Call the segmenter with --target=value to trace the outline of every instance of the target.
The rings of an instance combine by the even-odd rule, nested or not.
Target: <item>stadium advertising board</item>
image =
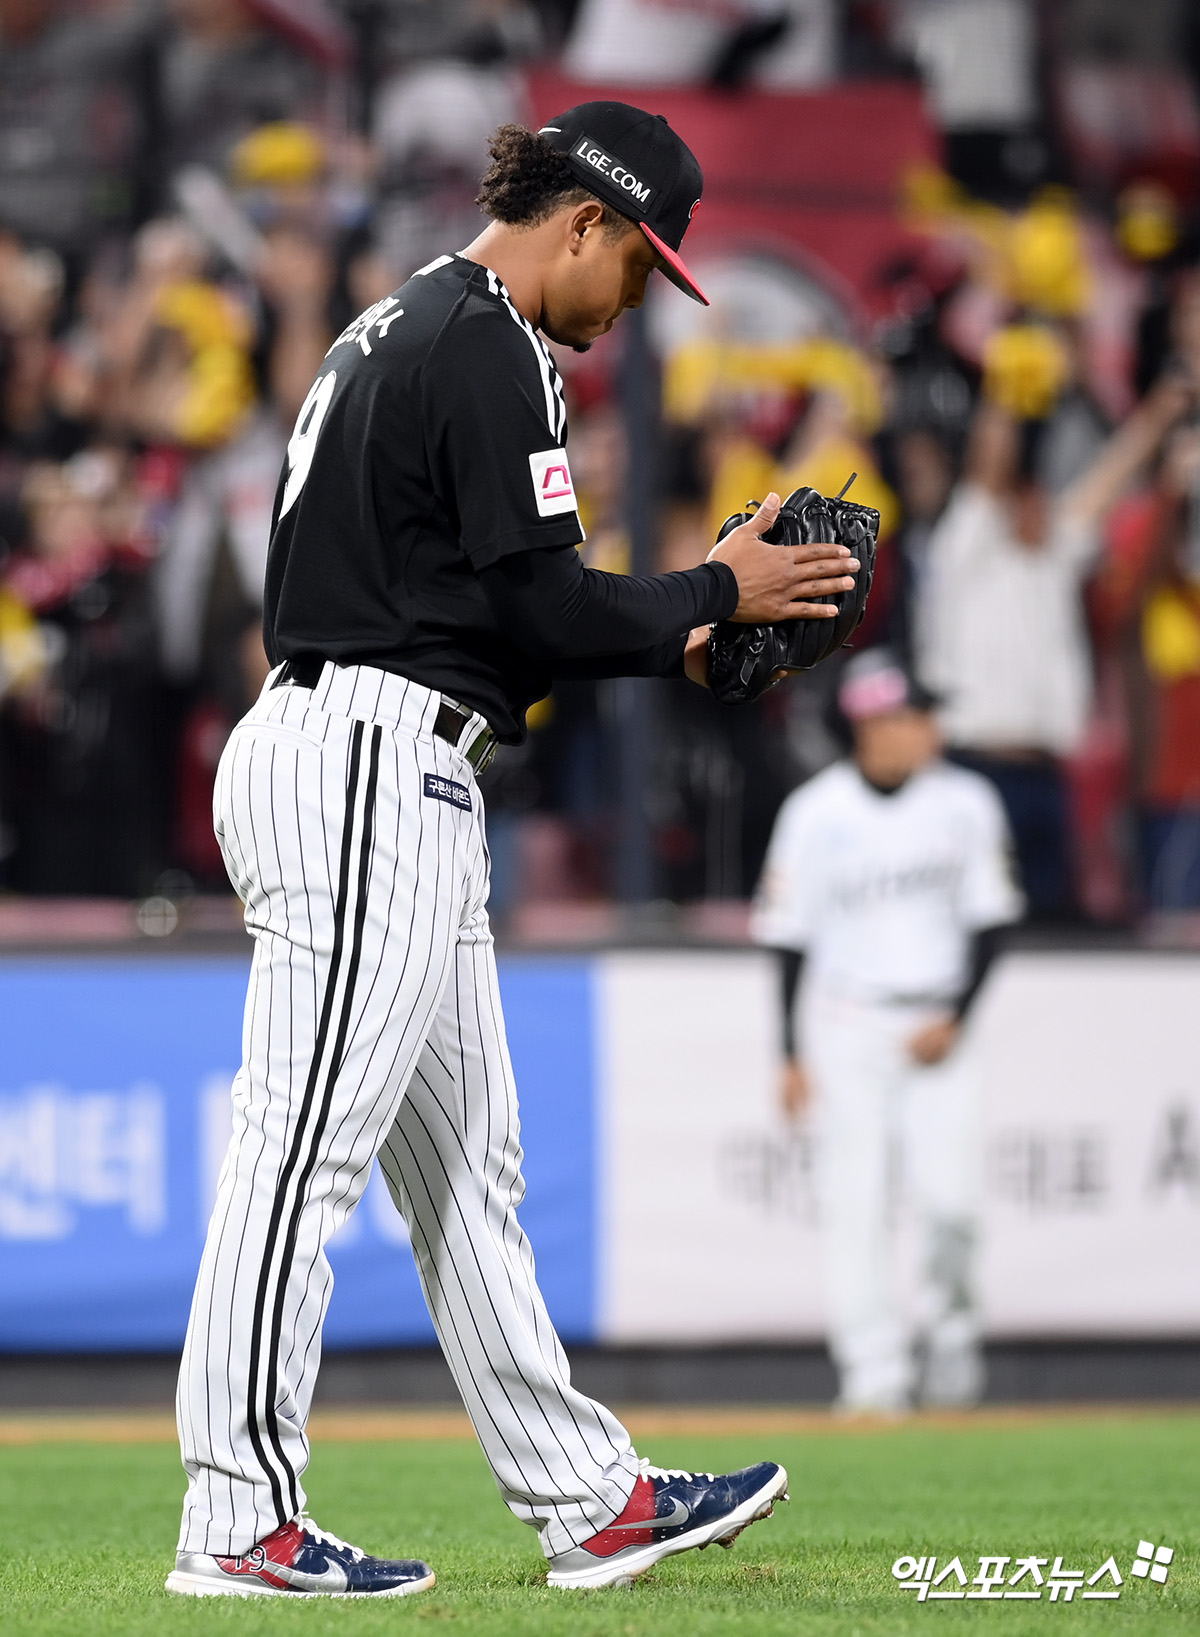
[[[972,1020],[968,1045],[981,1083],[980,1157],[982,1162],[980,1292],[985,1327],[990,1336],[1193,1335],[1200,1332],[1200,1069],[1195,1020],[1200,1014],[1200,958],[1166,955],[1018,954],[1003,962]],[[785,1123],[775,1108],[776,1049],[775,978],[766,955],[624,954],[606,959],[598,999],[604,1219],[600,1333],[620,1342],[815,1339],[823,1332],[823,1303],[812,1131]],[[704,1203],[687,1214],[687,1234],[663,1232],[661,1201],[683,1198]]]
[[[42,1351],[172,1349],[181,1344],[205,1230],[230,1129],[229,1091],[239,1054],[247,965],[245,959],[120,959],[0,961],[0,1009],[4,1042],[0,1085],[0,1348]],[[537,1246],[540,1284],[556,1323],[567,1338],[591,1335],[593,1307],[590,973],[583,962],[514,960],[505,964],[503,983],[512,1054],[522,1089],[531,1198],[521,1215]],[[324,1340],[331,1347],[432,1343],[434,1339],[401,1221],[376,1168],[359,1208],[329,1246],[336,1283]]]
[[[520,1097],[529,1195],[521,1209],[550,1311],[566,1339],[638,1344],[810,1340],[822,1335],[823,1303],[812,1131],[783,1121],[775,1107],[777,1021],[771,960],[759,952],[616,952],[585,958],[506,958],[500,968]],[[246,964],[242,958],[0,961],[0,1256],[0,1348],[163,1350],[179,1345],[229,1126],[229,1087],[238,1056]],[[1200,1333],[1200,1064],[1192,1043],[1200,1002],[1200,957],[1020,954],[1003,962],[972,1023],[971,1042],[983,1088],[981,1298],[992,1336],[1193,1335]],[[400,1221],[378,1175],[329,1250],[336,1282],[325,1339],[330,1348],[431,1342],[433,1336]]]

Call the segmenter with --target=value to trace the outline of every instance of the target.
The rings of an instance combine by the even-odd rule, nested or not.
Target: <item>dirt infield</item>
[[[843,1417],[823,1409],[806,1410],[779,1406],[616,1406],[619,1415],[635,1438],[731,1436],[790,1434],[820,1436],[868,1433],[910,1424],[932,1427],[985,1429],[1029,1426],[1066,1418],[1127,1418],[1168,1413],[1200,1415],[1200,1405],[1160,1403],[1146,1404],[1082,1404],[1034,1406],[997,1406],[962,1412],[923,1412],[903,1418]],[[0,1447],[56,1443],[173,1443],[177,1437],[174,1416],[164,1411],[126,1412],[31,1413],[0,1416]],[[311,1417],[310,1432],[315,1442],[469,1441],[475,1435],[464,1412],[453,1406],[412,1409],[369,1407],[317,1409]]]

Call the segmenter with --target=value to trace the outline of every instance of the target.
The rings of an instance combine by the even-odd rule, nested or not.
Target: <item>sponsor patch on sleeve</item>
[[[463,784],[432,773],[426,772],[424,776],[424,795],[453,805],[465,811],[472,811],[472,803],[469,789]]]
[[[576,511],[577,502],[565,449],[558,448],[529,454],[529,460],[535,500],[538,514],[543,517]]]

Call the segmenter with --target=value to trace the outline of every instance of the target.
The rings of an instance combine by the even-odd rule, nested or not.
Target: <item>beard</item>
[[[578,331],[575,336],[569,333],[569,323],[558,324],[543,310],[536,327],[547,339],[555,344],[569,349],[578,354],[584,354],[591,350],[596,337],[586,340],[578,339]]]
[[[576,353],[586,353],[592,346],[592,341],[582,341],[574,339],[544,320],[537,327],[546,338],[557,345],[569,348]]]

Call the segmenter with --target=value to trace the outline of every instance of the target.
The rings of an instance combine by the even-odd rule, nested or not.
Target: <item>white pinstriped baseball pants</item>
[[[359,1201],[377,1153],[394,1200],[408,1224],[422,1285],[441,1344],[503,1497],[516,1516],[539,1527],[547,1556],[569,1548],[605,1526],[624,1508],[638,1471],[629,1436],[614,1416],[570,1386],[568,1365],[536,1285],[533,1255],[514,1213],[523,1195],[516,1092],[506,1043],[486,906],[488,866],[480,796],[465,758],[431,732],[440,696],[381,670],[327,664],[315,689],[268,686],[230,738],[219,768],[214,803],[218,836],[255,945],[243,1031],[243,1062],[233,1087],[233,1129],[197,1283],[181,1368],[177,1409],[187,1477],[180,1550],[239,1555],[303,1508],[306,1432],[332,1278],[323,1247]],[[457,785],[466,809],[429,791]]]

